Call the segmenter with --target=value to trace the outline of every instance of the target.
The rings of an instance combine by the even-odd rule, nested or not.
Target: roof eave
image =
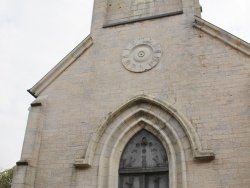
[[[39,94],[43,91],[63,72],[74,62],[93,44],[93,40],[91,36],[89,35],[79,44],[65,57],[54,67],[39,81],[34,85],[31,89],[27,90],[31,95],[35,97],[35,98],[39,96]]]
[[[193,26],[197,28],[214,37],[219,39],[236,49],[249,56],[250,56],[250,44],[243,40],[222,29],[208,22],[197,16],[195,16],[195,21],[193,25]]]

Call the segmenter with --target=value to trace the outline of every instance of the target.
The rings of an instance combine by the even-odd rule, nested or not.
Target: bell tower
[[[97,28],[104,28],[111,27],[149,20],[179,15],[186,17],[192,17],[192,22],[194,15],[200,16],[201,12],[201,8],[198,0],[95,0],[93,16],[92,23],[92,29],[93,33]]]

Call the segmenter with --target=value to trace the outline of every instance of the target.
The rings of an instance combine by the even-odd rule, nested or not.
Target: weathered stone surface
[[[127,21],[139,18],[145,18],[164,14],[169,13],[180,11],[182,11],[182,1],[180,0],[118,0],[120,1],[114,0],[108,0],[107,3],[107,7],[106,24],[115,23],[125,21]]]
[[[102,28],[107,18],[107,2],[103,0],[96,0],[95,2],[91,35],[88,45],[83,48],[79,57],[70,58],[70,66],[62,69],[53,77],[53,81],[45,87],[44,82],[39,83],[34,91],[38,91],[38,101],[43,106],[35,106],[31,108],[23,152],[25,158],[33,159],[32,174],[32,181],[25,176],[26,170],[24,166],[18,167],[15,174],[17,178],[13,187],[31,187],[42,188],[46,187],[75,188],[81,187],[92,188],[118,187],[118,166],[123,149],[130,138],[143,128],[157,136],[165,148],[168,155],[170,187],[181,188],[204,188],[249,187],[250,175],[249,165],[250,161],[250,147],[249,108],[250,104],[249,89],[250,58],[247,54],[242,52],[223,40],[204,31],[193,27],[195,20],[194,15],[199,13],[199,5],[197,0],[182,0],[183,14],[118,26],[106,29]],[[124,51],[127,45],[137,38],[151,38],[161,46],[161,60],[153,69],[139,74],[126,70],[122,64],[122,56],[130,53]],[[144,95],[160,101],[158,105],[154,105],[148,101],[144,103],[128,103],[136,96]],[[211,160],[214,152],[216,158],[209,162],[197,162],[193,159],[204,158]],[[180,119],[191,127],[187,129],[182,125]],[[86,157],[91,151],[91,165]],[[89,144],[93,144],[95,149],[88,150]],[[115,110],[121,106],[125,107],[123,111]],[[194,152],[197,145],[201,152]],[[248,51],[248,44],[244,44],[244,49]],[[47,96],[46,102],[39,98]],[[166,109],[162,104],[170,104]],[[105,122],[109,123],[103,130]],[[79,167],[89,167],[83,169]]]
[[[128,70],[132,72],[136,72],[138,73],[147,71],[151,69],[157,65],[160,62],[162,54],[162,50],[160,45],[153,40],[152,39],[144,38],[138,38],[129,43],[125,49],[122,54],[122,63],[124,67]]]

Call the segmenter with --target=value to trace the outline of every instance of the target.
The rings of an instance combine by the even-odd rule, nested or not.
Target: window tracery
[[[168,188],[168,162],[167,155],[165,149],[162,144],[157,137],[156,137],[151,133],[143,129],[133,137],[128,143],[125,148],[123,152],[120,160],[119,175],[119,188]]]

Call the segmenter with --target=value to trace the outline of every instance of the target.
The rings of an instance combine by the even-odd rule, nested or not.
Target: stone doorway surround
[[[123,151],[126,145],[133,136],[141,130],[144,129],[156,136],[162,143],[167,153],[169,164],[169,187],[174,188],[187,188],[187,179],[186,175],[187,171],[186,166],[186,161],[210,161],[215,158],[214,153],[210,151],[203,150],[201,144],[200,140],[193,126],[185,116],[170,104],[146,95],[140,95],[128,101],[114,112],[109,117],[98,129],[93,135],[86,152],[85,158],[81,159],[76,159],[74,164],[76,168],[98,167],[97,188],[118,188],[118,182],[119,176],[118,172],[120,159]]]

